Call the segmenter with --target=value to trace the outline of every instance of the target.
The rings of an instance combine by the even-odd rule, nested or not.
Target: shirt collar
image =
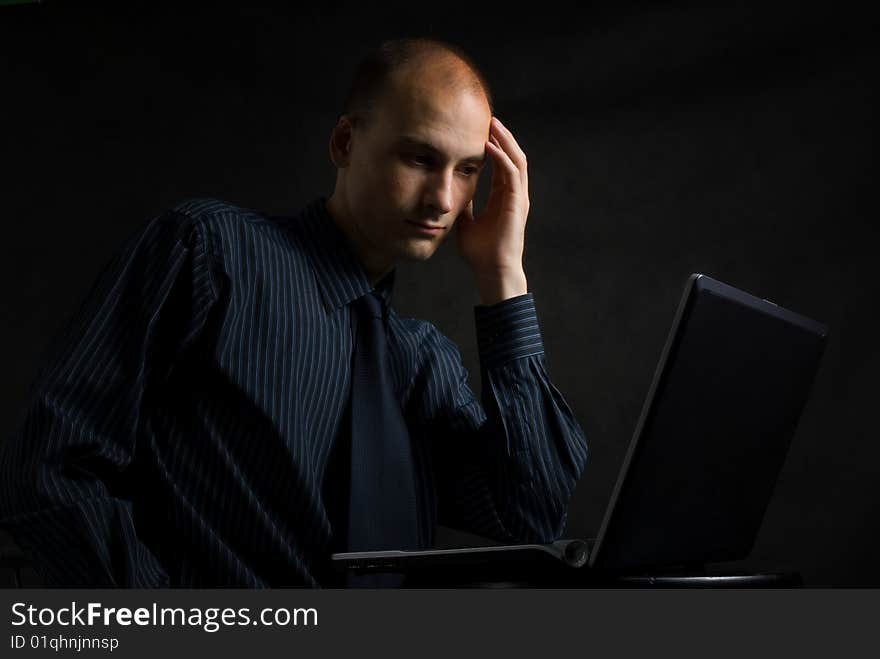
[[[391,302],[395,273],[394,269],[373,287],[362,266],[347,242],[345,236],[326,208],[326,198],[320,197],[310,202],[302,211],[299,225],[302,229],[308,247],[307,251],[326,309],[331,312],[374,290],[382,300],[386,313]]]

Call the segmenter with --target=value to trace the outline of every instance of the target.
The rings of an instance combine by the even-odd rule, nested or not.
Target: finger
[[[500,187],[510,187],[514,185],[518,177],[518,173],[514,171],[517,167],[501,147],[492,142],[486,142],[486,151],[492,159],[492,189]]]
[[[519,146],[512,134],[496,117],[493,117],[492,125],[496,128],[492,133],[492,137],[496,138],[496,143],[504,149],[510,156],[517,166],[523,188],[528,191],[528,181],[527,160],[525,154]]]
[[[478,225],[474,218],[473,213],[473,201],[472,199],[459,215],[454,225],[456,233],[461,237],[468,233],[472,229]]]
[[[491,155],[496,166],[495,172],[505,185],[517,188],[520,187],[521,181],[520,171],[507,153],[498,145],[490,141],[487,144],[487,150]]]
[[[503,185],[512,190],[514,194],[523,198],[527,213],[529,206],[529,194],[527,174],[519,169],[507,153],[497,144],[498,140],[494,140],[488,144],[498,151],[492,155],[497,155],[497,160],[501,160],[500,170],[495,170],[502,172],[500,180],[496,182],[493,171],[492,189],[498,184]]]
[[[492,132],[498,136],[502,141],[503,145],[506,149],[511,151],[512,159],[517,162],[522,161],[524,164],[527,160],[524,152],[518,143],[512,132],[497,117],[493,117],[492,128]]]
[[[503,147],[498,140],[494,135],[489,137],[491,144],[494,148],[495,153],[501,153],[508,156],[509,159],[509,154],[506,154]]]
[[[500,140],[500,146],[510,154],[512,160],[517,163],[518,167],[524,172],[527,167],[527,159],[525,154],[519,145],[512,133],[497,117],[493,117],[494,135]]]

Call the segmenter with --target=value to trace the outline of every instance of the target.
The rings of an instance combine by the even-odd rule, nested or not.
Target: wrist
[[[476,282],[482,305],[489,306],[511,298],[526,294],[528,290],[527,281],[524,271],[520,268],[508,271],[476,272],[475,276]]]

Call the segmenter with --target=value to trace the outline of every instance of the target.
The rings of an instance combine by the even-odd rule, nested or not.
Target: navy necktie
[[[352,371],[351,400],[351,471],[349,503],[348,550],[419,549],[419,533],[414,460],[408,431],[394,390],[388,361],[386,332],[381,301],[374,292],[353,301],[353,318],[356,337]]]

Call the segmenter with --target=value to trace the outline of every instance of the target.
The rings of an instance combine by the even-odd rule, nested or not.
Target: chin
[[[402,254],[407,260],[414,261],[426,261],[433,256],[439,246],[435,244],[430,245],[422,244],[417,245],[407,245],[404,249]]]

